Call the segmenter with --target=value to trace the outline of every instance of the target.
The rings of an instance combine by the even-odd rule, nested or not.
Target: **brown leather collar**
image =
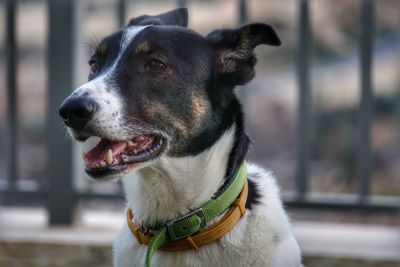
[[[215,224],[202,230],[195,234],[179,240],[169,241],[159,249],[166,251],[174,251],[192,249],[196,250],[200,247],[219,239],[232,229],[243,215],[245,212],[245,208],[248,192],[248,184],[247,180],[240,194],[226,214]],[[144,234],[140,229],[133,221],[133,213],[131,209],[127,209],[127,222],[130,230],[140,244],[148,245],[153,236],[152,234]]]

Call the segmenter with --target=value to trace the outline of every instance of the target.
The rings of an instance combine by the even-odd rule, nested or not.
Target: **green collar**
[[[230,207],[239,195],[245,183],[247,175],[247,168],[246,161],[243,162],[233,178],[229,180],[229,184],[224,185],[224,190],[217,196],[207,202],[197,209],[192,211],[185,215],[176,219],[170,221],[165,225],[159,229],[150,242],[148,246],[146,257],[145,266],[150,267],[151,265],[151,258],[157,250],[169,240],[177,240],[194,234],[206,227],[207,223],[223,213],[226,209]]]

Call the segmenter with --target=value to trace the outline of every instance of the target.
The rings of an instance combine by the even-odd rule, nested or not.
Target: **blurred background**
[[[102,0],[21,0],[17,1],[2,0],[0,6],[0,146],[0,266],[111,266],[111,243],[124,218],[123,194],[119,184],[90,182],[83,174],[78,149],[72,144],[57,113],[57,108],[70,91],[85,81],[88,73],[87,61],[100,40],[126,23],[130,18],[144,14],[155,15],[183,5],[189,9],[189,27],[203,34],[222,27],[236,27],[247,22],[265,22],[275,28],[283,43],[281,47],[257,47],[257,53],[256,79],[236,91],[244,105],[248,133],[254,141],[249,154],[250,160],[271,169],[277,176],[287,208],[307,266],[400,266],[400,19],[400,0],[210,0],[172,1]]]

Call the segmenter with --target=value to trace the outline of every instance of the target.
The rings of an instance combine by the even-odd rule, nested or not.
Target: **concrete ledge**
[[[294,232],[304,255],[308,256],[348,258],[375,260],[388,260],[400,262],[400,229],[398,228],[383,226],[377,226],[349,224],[302,222],[298,222],[293,225]]]
[[[81,212],[81,221],[72,227],[47,227],[47,215],[45,209],[37,208],[30,208],[0,207],[0,243],[24,243],[68,245],[80,245],[104,247],[110,247],[118,230],[124,222],[125,216],[123,210],[114,212],[86,210]],[[371,261],[381,261],[400,262],[400,232],[398,228],[382,226],[372,226],[349,224],[302,222],[294,223],[293,230],[305,257],[361,259]]]
[[[39,208],[19,208],[1,207],[0,212],[0,241],[37,243],[50,244],[72,244],[108,246],[111,245],[117,232],[121,226],[125,217],[123,212],[107,212],[88,210],[83,211],[80,217],[80,221],[71,227],[48,227],[47,222],[47,214],[45,209]]]
[[[97,267],[108,267],[112,266],[112,255],[111,246],[98,246],[76,244],[72,245],[58,244],[47,244],[35,242],[34,243],[24,242],[4,242],[0,241],[0,266],[5,267],[78,267],[96,266]]]

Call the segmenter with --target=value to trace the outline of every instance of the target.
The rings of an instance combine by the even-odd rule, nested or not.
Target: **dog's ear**
[[[154,16],[145,15],[135,18],[131,19],[128,24],[128,26],[137,25],[171,25],[178,26],[187,27],[188,21],[188,12],[186,8],[179,8],[174,10]]]
[[[256,58],[253,52],[255,47],[261,44],[266,44],[274,46],[278,46],[281,45],[281,41],[272,27],[265,24],[255,23],[257,24],[249,24],[237,29],[226,29],[216,30],[207,35],[207,38],[216,52],[216,58],[215,60],[218,73],[221,75],[222,81],[226,86],[231,87],[238,85],[243,85],[249,82],[255,75],[254,68],[256,62]]]

